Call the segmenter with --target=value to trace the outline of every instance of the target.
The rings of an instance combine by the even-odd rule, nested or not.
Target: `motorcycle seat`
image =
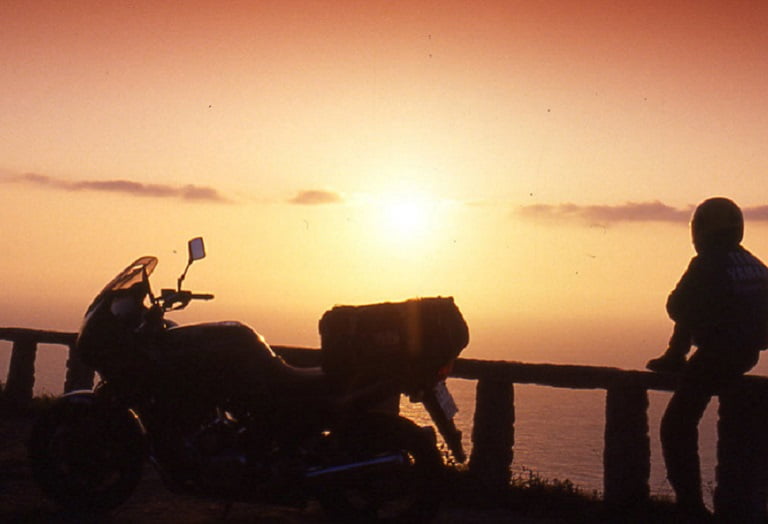
[[[302,367],[291,365],[281,358],[277,357],[279,364],[276,368],[278,375],[274,383],[280,387],[285,389],[295,394],[323,396],[327,396],[331,394],[331,383],[326,374],[321,367]]]

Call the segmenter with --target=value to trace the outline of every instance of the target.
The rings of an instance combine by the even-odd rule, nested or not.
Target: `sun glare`
[[[428,211],[426,203],[411,198],[409,199],[392,199],[384,204],[383,209],[385,227],[391,230],[391,232],[397,235],[411,236],[423,233],[428,223]]]
[[[446,207],[447,203],[421,192],[392,192],[367,195],[359,201],[366,211],[367,223],[367,233],[372,244],[385,251],[406,249],[403,253],[411,254],[434,248],[440,241],[446,220],[450,220],[450,212]]]

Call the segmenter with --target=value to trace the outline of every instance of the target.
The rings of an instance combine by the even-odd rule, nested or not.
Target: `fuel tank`
[[[235,391],[261,390],[286,365],[280,357],[276,355],[263,338],[246,325],[238,322],[218,322],[187,325],[167,329],[163,335],[156,353],[158,368],[162,380],[173,387],[177,392],[187,394],[200,393],[213,396],[228,395]]]
[[[263,337],[248,326],[239,322],[232,321],[228,322],[212,322],[178,326],[167,329],[162,340],[162,345],[170,352],[182,352],[188,357],[198,353],[206,354],[213,353],[219,358],[226,357],[235,357],[241,354],[263,361],[265,365],[277,365],[279,358],[269,346]]]

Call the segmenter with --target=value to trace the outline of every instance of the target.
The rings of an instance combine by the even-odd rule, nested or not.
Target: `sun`
[[[423,234],[428,225],[430,213],[429,212],[429,206],[423,199],[419,199],[412,197],[398,197],[385,200],[382,207],[382,215],[383,226],[395,235],[412,237]]]
[[[426,245],[431,243],[438,229],[439,217],[441,213],[438,201],[425,194],[414,192],[382,194],[375,201],[375,212],[372,216],[376,224],[377,238],[391,246],[414,248],[418,245],[422,244]]]

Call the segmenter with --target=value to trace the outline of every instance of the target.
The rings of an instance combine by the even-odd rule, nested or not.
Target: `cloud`
[[[695,206],[691,205],[684,208],[675,208],[658,201],[652,202],[630,202],[620,205],[580,205],[569,203],[555,205],[539,204],[522,206],[516,210],[515,215],[530,220],[552,222],[580,222],[590,224],[608,225],[623,222],[656,222],[688,224]],[[768,222],[768,205],[741,208],[746,220]]]
[[[321,190],[301,190],[294,197],[288,200],[289,203],[299,205],[318,205],[339,203],[343,201],[342,197],[338,193]]]
[[[764,205],[758,206],[744,208],[743,212],[745,219],[755,221],[768,221],[768,205]]]
[[[689,221],[693,207],[679,209],[669,206],[658,201],[637,203],[631,202],[620,205],[580,205],[569,203],[555,205],[539,204],[523,206],[516,211],[517,215],[531,220],[557,222],[578,221],[593,224],[608,224],[622,222],[652,222],[685,223]]]
[[[163,184],[148,184],[126,180],[108,180],[98,181],[78,180],[72,181],[34,173],[29,173],[21,175],[4,177],[4,181],[40,186],[60,190],[73,192],[82,191],[92,191],[118,193],[133,196],[163,198],[176,198],[188,201],[229,202],[230,200],[221,195],[216,189],[210,187],[193,185],[175,186]]]

